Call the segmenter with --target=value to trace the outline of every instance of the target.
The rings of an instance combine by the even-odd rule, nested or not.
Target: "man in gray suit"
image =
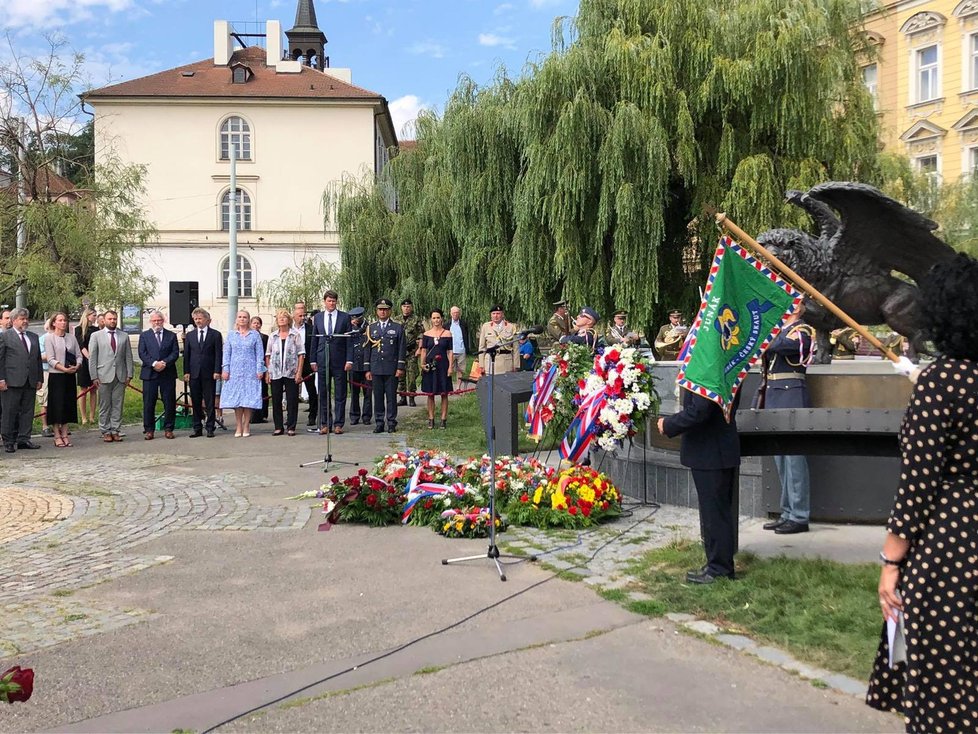
[[[105,443],[122,441],[120,433],[125,390],[133,377],[134,371],[134,362],[129,337],[125,332],[117,330],[118,316],[114,310],[107,310],[104,315],[104,328],[92,334],[89,344],[89,365],[93,386],[98,390],[99,408],[99,427]]]
[[[12,326],[0,333],[0,400],[3,406],[3,416],[0,428],[6,453],[14,453],[17,448],[36,449],[41,447],[30,440],[36,392],[41,387],[43,378],[40,346],[38,336],[28,331],[29,313],[26,308],[16,308],[11,315]]]

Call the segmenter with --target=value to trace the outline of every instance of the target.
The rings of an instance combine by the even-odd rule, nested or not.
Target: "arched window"
[[[252,203],[250,195],[244,189],[238,188],[235,200],[235,208],[237,215],[237,230],[252,230]],[[226,190],[223,195],[221,202],[221,227],[223,231],[228,231],[230,227],[230,190]]]
[[[253,298],[253,268],[251,262],[244,256],[238,254],[237,259],[238,293],[238,298]],[[228,285],[230,272],[229,267],[230,257],[226,256],[222,261],[221,266],[221,298],[227,298],[229,293]]]
[[[251,135],[250,126],[242,117],[232,116],[223,121],[220,130],[220,160],[230,160],[230,147],[233,143],[236,147],[236,159],[241,160],[251,160],[252,156]]]

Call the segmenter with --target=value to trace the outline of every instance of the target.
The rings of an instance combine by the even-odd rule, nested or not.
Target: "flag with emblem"
[[[787,281],[725,235],[720,240],[712,262],[702,302],[684,348],[685,356],[677,379],[679,385],[715,402],[728,414],[744,377],[770,342],[780,332],[785,316],[802,300],[802,294]]]

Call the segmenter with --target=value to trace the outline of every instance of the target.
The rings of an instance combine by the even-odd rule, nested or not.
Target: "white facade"
[[[369,175],[377,169],[379,156],[396,143],[385,100],[368,92],[357,98],[347,91],[367,92],[347,85],[340,74],[327,74],[279,59],[281,46],[270,41],[267,57],[256,62],[257,48],[245,49],[257,96],[244,96],[248,83],[230,88],[237,96],[222,96],[220,88],[202,95],[168,94],[169,74],[173,75],[172,85],[179,90],[182,79],[203,86],[205,74],[230,83],[239,53],[224,64],[217,63],[228,58],[221,22],[215,23],[215,60],[195,79],[179,69],[97,91],[86,100],[95,110],[96,155],[117,154],[124,162],[142,164],[147,168],[145,205],[160,234],[158,244],[139,251],[146,272],[158,279],[158,292],[146,306],[167,312],[170,281],[198,281],[200,305],[212,312],[215,328],[228,328],[228,302],[222,290],[222,268],[228,255],[227,197],[230,181],[229,134],[245,157],[237,163],[237,188],[246,195],[251,207],[239,216],[238,253],[251,269],[252,298],[246,291],[239,298],[239,307],[256,313],[254,290],[260,281],[273,279],[311,254],[339,263],[339,240],[333,223],[324,221],[323,194],[330,185],[346,177]],[[293,304],[264,304],[261,313],[267,327],[276,307],[289,307]],[[329,89],[318,96],[298,97],[306,86]],[[163,93],[148,93],[163,84]],[[268,37],[277,36],[277,22]]]

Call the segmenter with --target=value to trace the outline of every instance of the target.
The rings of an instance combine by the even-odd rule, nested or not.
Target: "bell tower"
[[[323,69],[329,67],[329,61],[325,54],[325,47],[328,39],[318,26],[314,4],[314,0],[298,0],[294,27],[286,32],[289,50],[289,58],[308,66]]]

